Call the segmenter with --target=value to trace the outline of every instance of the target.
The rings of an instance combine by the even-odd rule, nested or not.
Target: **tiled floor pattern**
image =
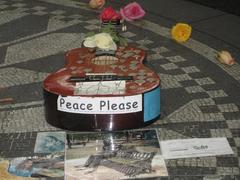
[[[30,3],[26,1],[6,1],[0,0],[0,8],[2,13],[0,19],[0,58],[0,98],[13,97],[13,104],[0,104],[1,148],[0,157],[11,157],[19,154],[26,155],[31,155],[35,131],[47,131],[58,130],[45,122],[41,88],[43,79],[50,73],[63,66],[64,62],[63,54],[68,50],[80,46],[85,33],[98,30],[99,22],[96,18],[97,12],[87,11],[75,1],[57,2],[47,1],[37,1]],[[162,114],[161,118],[149,127],[158,129],[160,140],[197,137],[227,137],[235,155],[228,156],[171,160],[166,161],[170,175],[175,176],[181,175],[196,176],[195,178],[202,178],[206,175],[227,175],[222,178],[239,178],[240,131],[239,92],[230,89],[225,82],[231,82],[231,87],[239,87],[238,81],[225,72],[210,60],[181,45],[174,42],[170,39],[130,24],[127,32],[122,34],[128,38],[130,43],[146,50],[148,54],[146,64],[157,72],[161,79],[161,96]],[[30,136],[30,140],[25,140],[24,136]],[[17,23],[20,29],[14,29]],[[233,69],[239,69],[238,63]]]

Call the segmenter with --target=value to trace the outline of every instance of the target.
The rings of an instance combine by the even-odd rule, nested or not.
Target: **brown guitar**
[[[145,57],[145,51],[141,49],[130,47],[118,47],[117,52],[110,53],[98,52],[88,48],[80,48],[71,50],[65,54],[66,65],[61,69],[47,77],[44,82],[44,89],[45,111],[47,122],[54,126],[64,129],[75,131],[109,131],[135,128],[139,128],[156,120],[160,114],[160,80],[157,74],[142,64]]]

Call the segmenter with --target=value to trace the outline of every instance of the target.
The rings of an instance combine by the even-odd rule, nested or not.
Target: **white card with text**
[[[213,156],[230,154],[234,154],[228,142],[227,138],[223,137],[221,138],[203,138],[183,139],[161,141],[160,144],[162,152],[164,159],[170,159],[185,158],[196,157]]]
[[[60,95],[57,100],[57,109],[60,111],[71,113],[88,114],[118,114],[133,113],[142,111],[143,107],[142,102],[142,94],[137,94],[139,95],[125,96],[101,97],[97,97],[71,96],[62,96]]]

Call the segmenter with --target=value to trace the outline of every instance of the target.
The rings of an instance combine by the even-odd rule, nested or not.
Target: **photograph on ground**
[[[57,153],[55,154],[46,155],[42,156],[26,157],[22,157],[14,158],[10,160],[10,164],[8,170],[8,172],[12,174],[17,176],[32,177],[64,177],[64,153]]]
[[[65,150],[65,132],[39,132],[37,135],[34,151],[34,153],[47,153],[64,152]]]
[[[164,176],[168,175],[165,164],[160,152],[160,148],[157,134],[155,130],[144,130],[140,131],[126,131],[110,133],[67,133],[66,139],[67,139],[65,162],[65,180],[76,180],[80,177],[86,180],[90,179],[103,180],[143,178]]]
[[[21,157],[11,158],[10,161],[8,171],[10,173],[17,176],[30,177],[48,177],[62,179],[64,178],[64,171],[65,149],[65,142],[66,132],[38,132],[37,135],[34,148],[34,155],[29,157]]]

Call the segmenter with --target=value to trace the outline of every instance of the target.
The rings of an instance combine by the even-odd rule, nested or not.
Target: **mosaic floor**
[[[216,61],[216,50],[194,39],[190,39],[187,43],[179,44],[170,39],[170,29],[145,18],[144,23],[134,23],[128,24],[128,31],[122,34],[133,44],[146,50],[148,54],[146,64],[157,72],[161,79],[161,115],[160,119],[147,128],[158,128],[160,140],[203,137],[227,137],[235,155],[171,160],[166,161],[170,176],[174,179],[236,179],[240,179],[240,103],[240,65],[236,64],[230,68]],[[0,157],[4,158],[31,155],[37,131],[49,131],[60,130],[47,124],[44,117],[42,89],[42,82],[48,74],[64,66],[64,53],[69,49],[80,47],[85,34],[90,31],[97,31],[99,27],[99,22],[96,18],[99,12],[88,9],[85,3],[80,1],[48,0],[29,1],[25,0],[0,0],[0,99],[9,98],[14,100],[9,103],[0,102]]]

